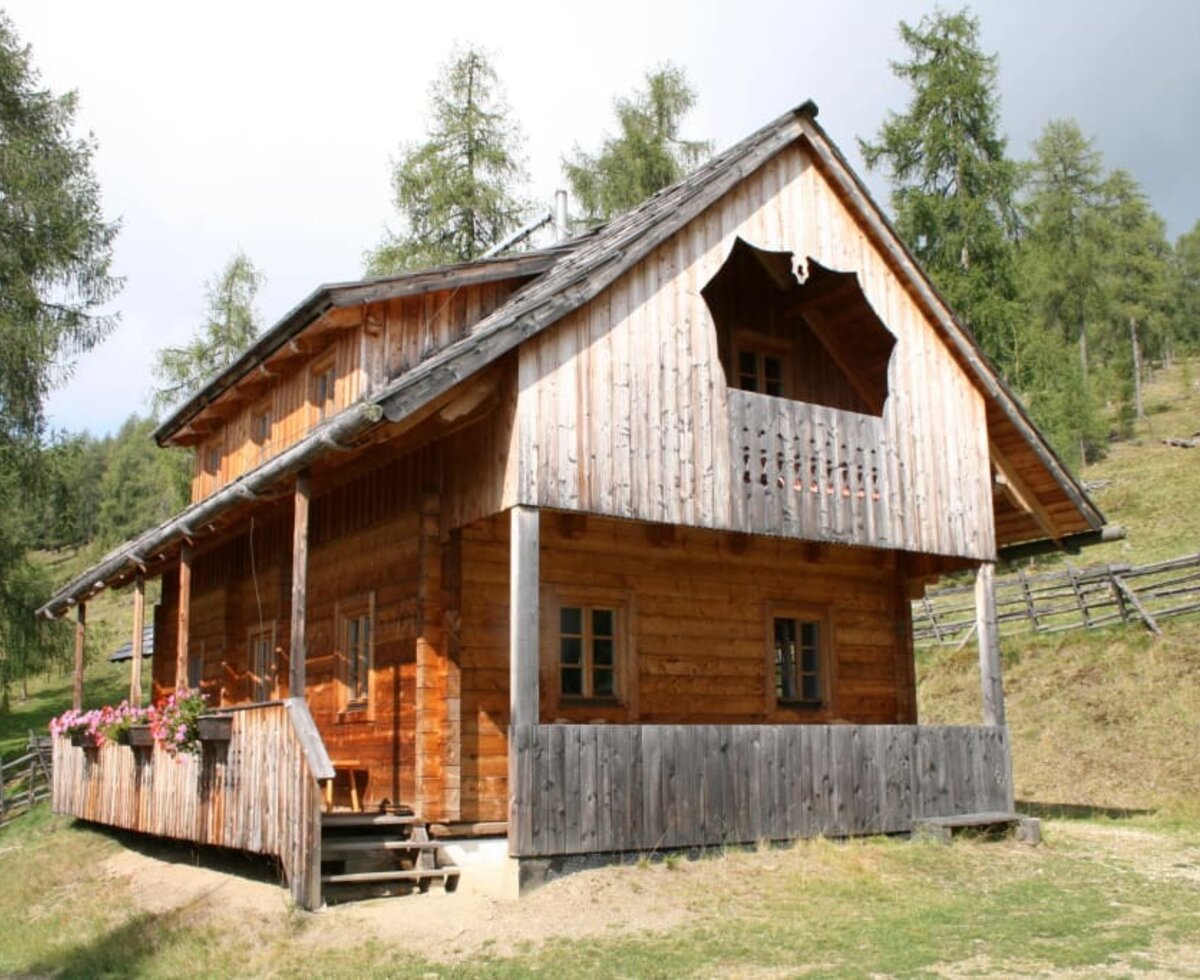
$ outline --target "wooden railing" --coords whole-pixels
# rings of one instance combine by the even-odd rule
[[[1200,553],[1140,566],[1113,564],[1076,569],[1072,566],[1028,576],[1023,571],[996,579],[997,622],[1002,633],[1026,630],[1049,633],[1108,626],[1119,623],[1140,623],[1153,632],[1159,632],[1159,622],[1182,616],[1200,614]],[[939,643],[966,643],[977,628],[973,585],[933,589],[913,605],[914,639]]]
[[[523,857],[701,847],[818,836],[836,837],[909,831],[915,818],[1012,810],[1010,755],[1006,729],[989,727],[813,725],[769,726],[716,726],[524,725],[511,731],[515,779],[509,834],[510,854]]]
[[[730,454],[732,463],[732,523],[741,530],[877,546],[891,546],[889,509],[890,483],[883,422],[881,418],[732,389],[728,391]]]
[[[144,750],[108,743],[96,749],[74,748],[66,737],[55,739],[53,771],[53,812],[134,831],[278,857],[297,905],[311,910],[321,905],[320,867],[321,797],[319,780],[333,778],[333,769],[307,707],[301,698],[289,700],[229,709],[233,717],[230,742],[205,744],[201,755],[172,757],[158,747]]]
[[[50,794],[52,750],[49,737],[37,737],[31,730],[25,753],[6,760],[0,760],[0,825],[49,798]]]

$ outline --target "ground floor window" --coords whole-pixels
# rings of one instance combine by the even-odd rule
[[[826,628],[821,618],[803,615],[774,615],[773,620],[773,649],[776,699],[781,704],[819,706],[825,702],[826,674],[824,647]]]
[[[250,630],[248,639],[249,651],[249,661],[253,700],[261,703],[275,698],[278,673],[278,660],[275,647],[275,631],[274,622]]]
[[[341,699],[340,710],[347,712],[362,712],[368,709],[370,702],[370,684],[373,660],[374,624],[374,593],[339,603],[338,610],[338,632]]]
[[[611,607],[582,605],[564,605],[559,608],[559,656],[560,694],[565,699],[613,699],[618,698],[619,610]]]

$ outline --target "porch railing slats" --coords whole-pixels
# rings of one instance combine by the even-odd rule
[[[279,857],[294,900],[305,909],[320,906],[320,849],[321,795],[318,779],[328,777],[320,762],[328,758],[302,699],[291,699],[232,711],[231,741],[205,747],[199,758],[184,754],[175,759],[158,747],[144,751],[109,743],[95,749],[77,748],[61,737],[54,741],[53,808],[56,813],[139,832]]]

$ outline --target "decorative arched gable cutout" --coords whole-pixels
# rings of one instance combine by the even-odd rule
[[[880,417],[888,394],[888,367],[895,340],[863,294],[856,273],[831,270],[809,257],[803,283],[793,273],[793,253],[762,250],[737,238],[724,265],[701,291],[716,325],[719,354],[728,386]]]

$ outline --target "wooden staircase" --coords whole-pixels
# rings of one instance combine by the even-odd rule
[[[449,861],[438,842],[430,840],[424,822],[412,814],[380,812],[352,812],[333,811],[322,814],[321,881],[327,897],[333,900],[428,891],[433,882],[441,882],[446,892],[453,892],[457,886],[461,869]]]

